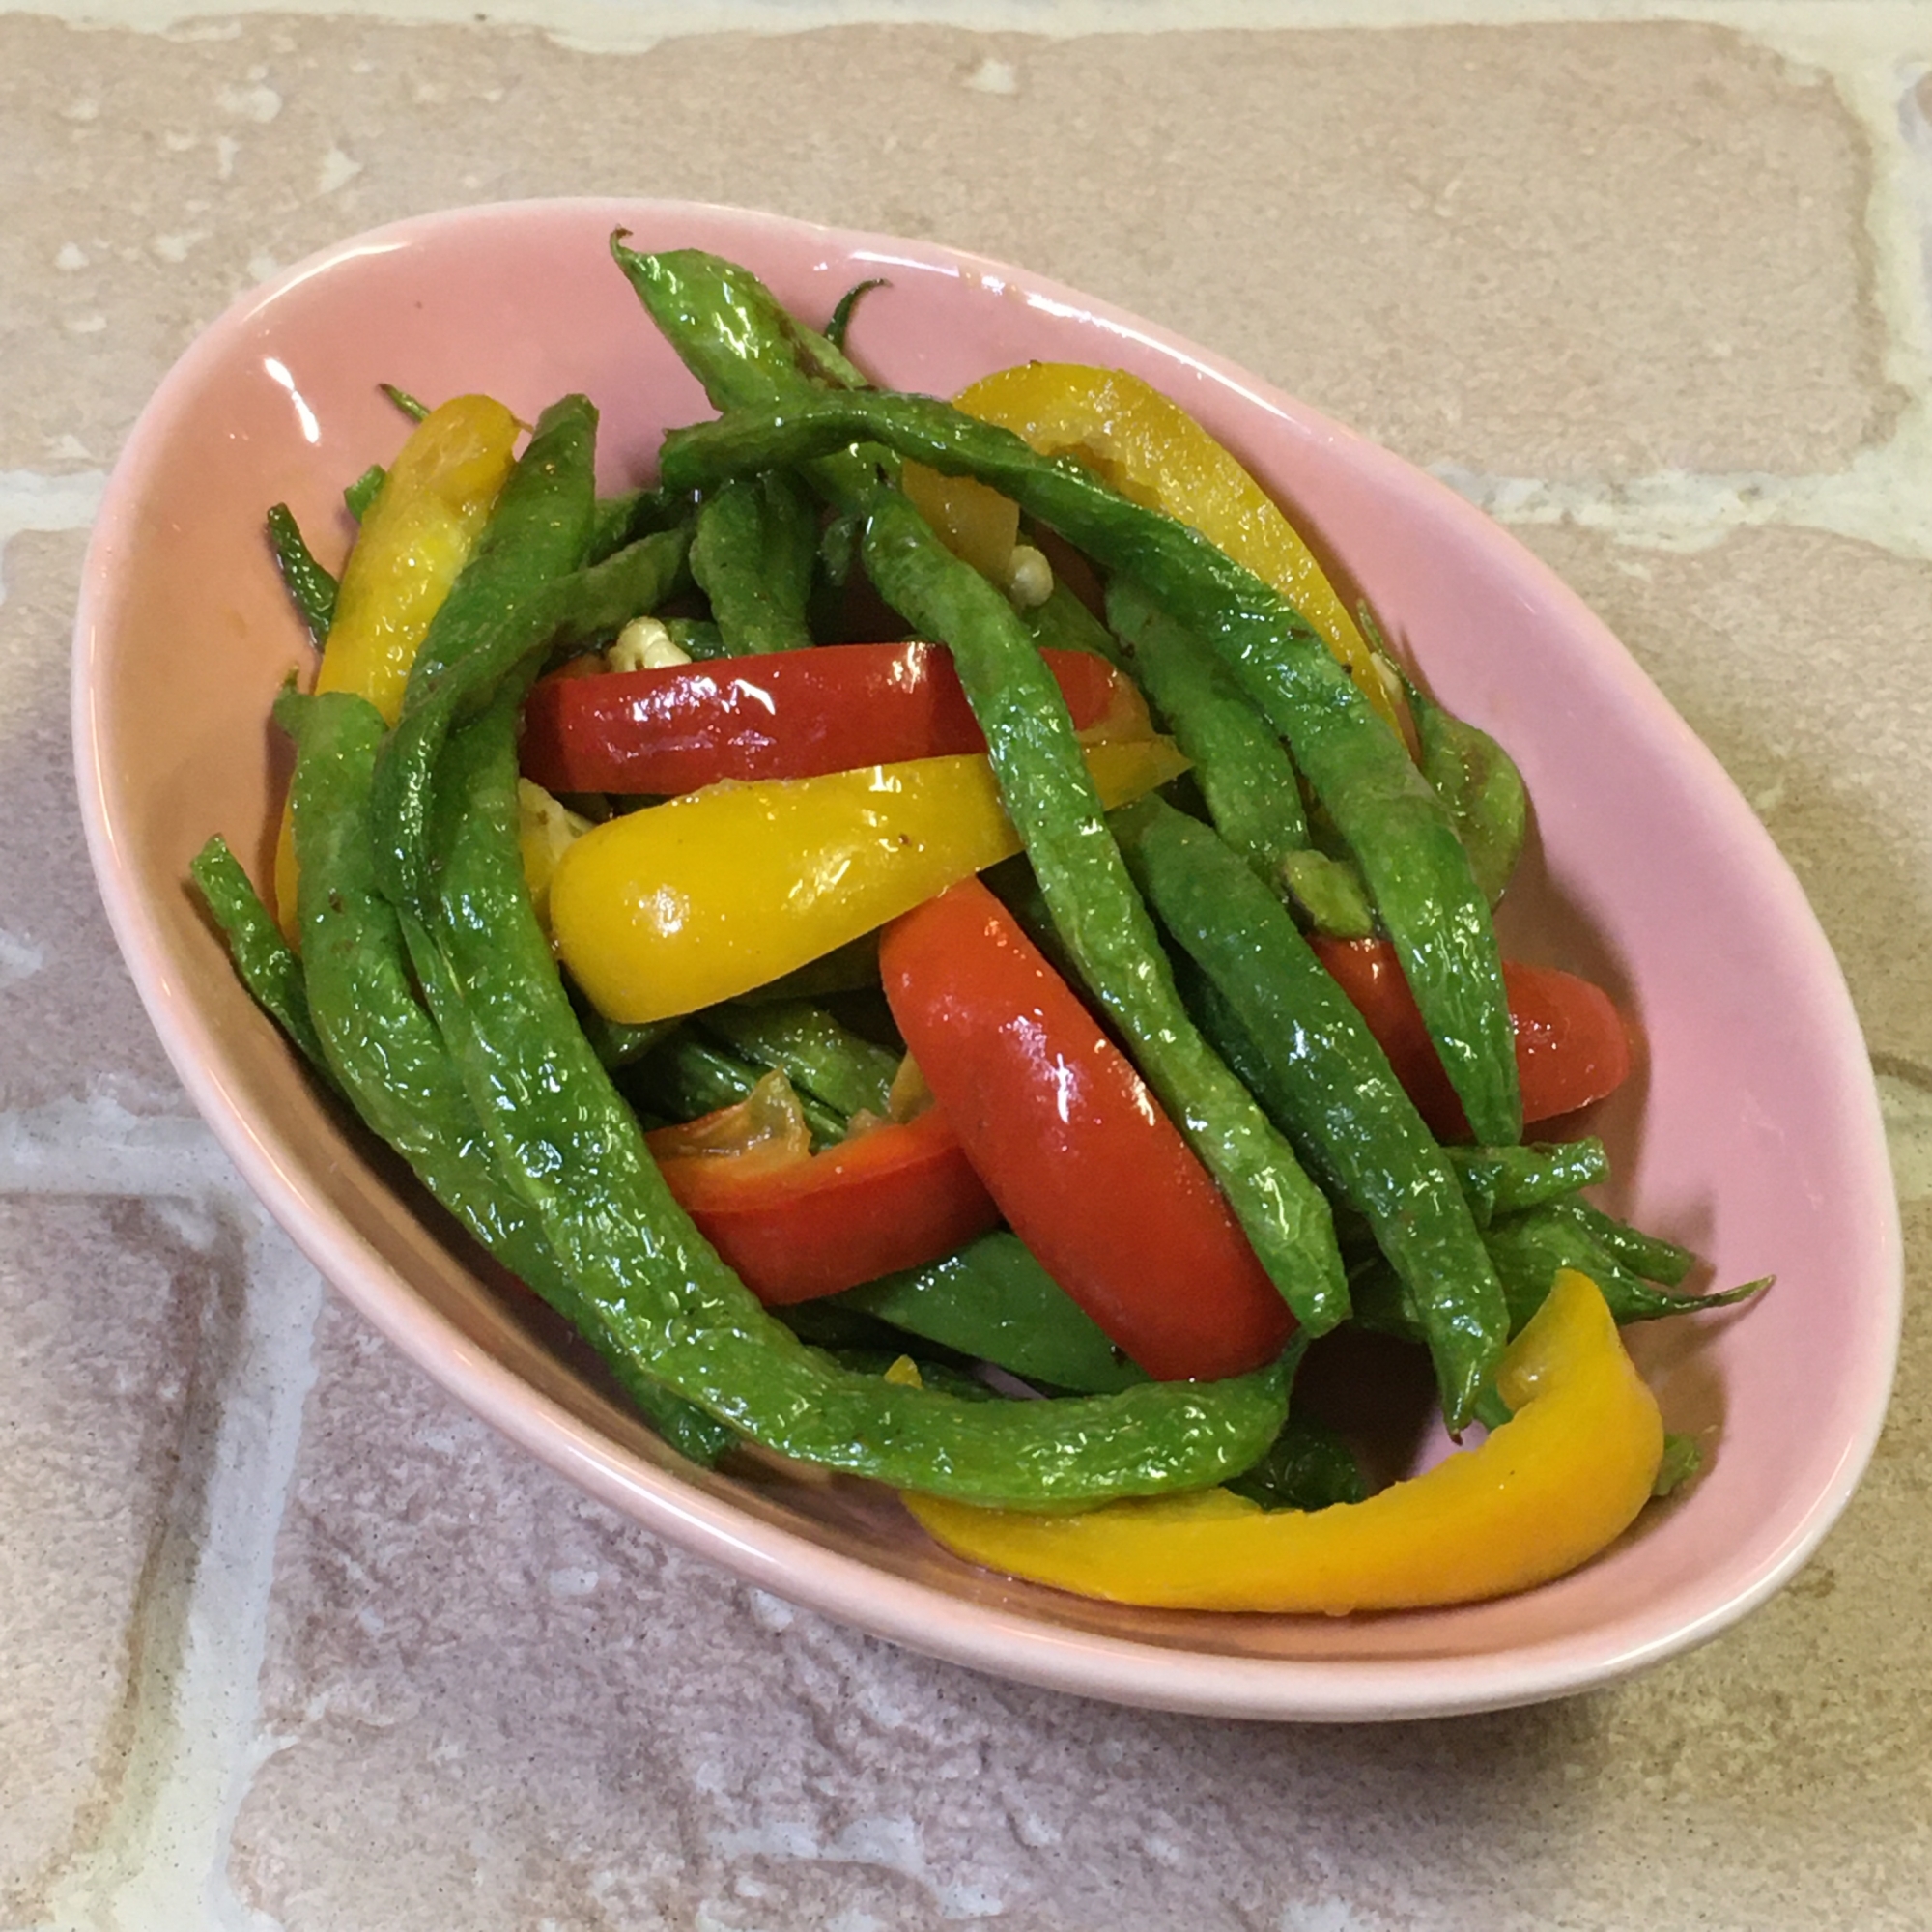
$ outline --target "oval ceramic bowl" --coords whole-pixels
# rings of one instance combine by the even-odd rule
[[[769,1590],[895,1640],[996,1674],[1130,1703],[1250,1717],[1367,1720],[1535,1701],[1618,1677],[1713,1635],[1790,1577],[1843,1506],[1871,1451],[1888,1394],[1900,1313],[1896,1216],[1871,1079],[1841,976],[1792,875],[1714,760],[1584,607],[1505,534],[1432,480],[1200,349],[1061,286],[944,249],[709,207],[582,201],[479,208],[410,221],[342,244],[242,299],[183,357],[142,416],[114,473],[88,558],[75,644],[74,724],[86,832],[115,932],[174,1065],[242,1174],[322,1271],[390,1338],[479,1414],[601,1499]],[[1179,398],[1267,482],[1406,648],[1441,699],[1492,729],[1520,758],[1535,802],[1541,843],[1509,903],[1513,950],[1566,960],[1608,982],[1646,1042],[1639,1078],[1594,1123],[1617,1155],[1616,1207],[1710,1255],[1719,1280],[1779,1275],[1761,1306],[1636,1331],[1634,1345],[1674,1428],[1704,1435],[1709,1473],[1577,1576],[1512,1600],[1445,1611],[1335,1620],[1145,1612],[1086,1602],[971,1570],[934,1548],[884,1491],[761,1463],[731,1476],[693,1471],[624,1411],[572,1338],[461,1238],[388,1158],[336,1114],[243,993],[183,885],[191,853],[219,830],[264,878],[285,758],[268,718],[279,683],[308,653],[261,539],[264,508],[286,499],[326,556],[347,545],[341,488],[403,434],[379,379],[430,397],[484,389],[526,416],[573,388],[603,406],[602,482],[611,488],[648,473],[661,429],[709,413],[608,257],[607,236],[623,224],[642,247],[703,246],[750,264],[804,317],[821,320],[855,280],[886,276],[854,324],[853,352],[886,383],[945,395],[988,370],[1036,356],[1128,367]]]

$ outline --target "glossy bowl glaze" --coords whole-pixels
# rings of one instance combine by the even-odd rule
[[[1895,1354],[1901,1287],[1895,1207],[1867,1061],[1839,971],[1794,878],[1724,774],[1597,619],[1517,543],[1435,481],[1202,350],[1066,288],[949,250],[704,206],[579,200],[479,208],[416,219],[341,244],[242,298],[182,358],[143,414],[116,469],[88,557],[75,642],[73,724],[89,846],[117,937],[175,1066],[244,1177],[322,1271],[393,1341],[475,1411],[602,1500],[769,1590],[895,1640],[1000,1675],[1136,1704],[1264,1718],[1365,1720],[1520,1704],[1611,1680],[1707,1638],[1773,1593],[1813,1549],[1857,1483],[1880,1427]],[[644,247],[700,245],[748,263],[810,320],[861,277],[889,278],[860,308],[851,348],[886,383],[939,394],[1029,356],[1125,366],[1179,399],[1268,483],[1347,582],[1368,596],[1441,698],[1497,734],[1523,766],[1540,838],[1507,908],[1512,950],[1578,966],[1610,985],[1643,1039],[1639,1077],[1593,1122],[1617,1158],[1616,1207],[1710,1255],[1719,1280],[1778,1274],[1761,1306],[1636,1331],[1634,1346],[1672,1426],[1714,1445],[1708,1475],[1578,1575],[1509,1601],[1453,1610],[1335,1620],[1147,1612],[1085,1602],[967,1569],[927,1543],[887,1492],[761,1460],[728,1477],[685,1466],[616,1404],[582,1350],[460,1236],[387,1156],[327,1104],[237,982],[183,884],[190,855],[218,830],[264,879],[286,758],[268,718],[279,683],[309,655],[261,538],[264,508],[286,499],[327,557],[347,546],[342,485],[397,447],[401,428],[378,380],[431,397],[488,390],[528,419],[559,393],[582,388],[602,405],[601,481],[613,488],[649,473],[660,430],[708,413],[702,395],[648,325],[605,245],[620,224]]]

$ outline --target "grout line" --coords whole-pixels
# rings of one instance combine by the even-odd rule
[[[259,1728],[259,1689],[277,1539],[294,1480],[307,1393],[314,1380],[313,1333],[324,1296],[320,1277],[240,1184],[213,1136],[198,1119],[138,1116],[99,1095],[0,1116],[0,1193],[113,1195],[192,1201],[211,1212],[240,1288],[213,1299],[204,1318],[181,1436],[181,1458],[130,1630],[129,1744],[106,1820],[49,1889],[39,1932],[279,1932],[274,1921],[242,1905],[229,1885],[226,1862],[233,1823],[266,1751]]]
[[[28,531],[53,533],[85,530],[92,526],[105,488],[106,473],[99,469],[80,472],[50,474],[25,470],[0,471],[0,604],[5,602],[4,563],[6,548],[14,537]]]
[[[1925,234],[1932,225],[1932,129],[1915,93],[1932,52],[1932,26],[1921,13],[1902,19],[1891,6],[1829,8],[1759,5],[1726,10],[1731,21],[1771,51],[1828,77],[1866,139],[1872,174],[1864,220],[1874,267],[1871,297],[1884,324],[1885,373],[1906,399],[1886,441],[1861,450],[1839,471],[1798,476],[1754,471],[1730,475],[1669,471],[1615,482],[1568,482],[1482,474],[1446,462],[1431,472],[1501,523],[1531,526],[1568,523],[1637,548],[1683,552],[1710,548],[1737,529],[1774,526],[1813,529],[1863,541],[1903,557],[1932,561],[1932,311],[1928,307]]]
[[[1932,1095],[1921,1068],[1901,1073],[1881,1060],[1875,1064],[1875,1075],[1897,1196],[1902,1207],[1932,1201]]]
[[[403,25],[486,25],[541,31],[560,44],[593,52],[646,52],[663,41],[729,32],[774,36],[853,25],[925,25],[1059,39],[1191,30],[1394,30],[1435,27],[1687,23],[1718,26],[1807,47],[1843,47],[1848,41],[1916,51],[1924,43],[1924,15],[1914,0],[497,0],[479,11],[473,0],[230,0],[211,18],[209,0],[0,0],[0,14],[24,14],[88,27],[107,27],[201,39],[231,37],[241,16],[351,17]]]
[[[251,1202],[208,1126],[197,1117],[138,1115],[106,1096],[60,1099],[0,1116],[0,1193],[143,1196],[168,1198],[197,1198],[223,1193]]]

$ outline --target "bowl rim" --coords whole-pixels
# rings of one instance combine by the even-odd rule
[[[1842,972],[1794,874],[1718,762],[1602,622],[1546,565],[1445,484],[1173,331],[1058,282],[967,250],[715,204],[637,197],[563,197],[477,204],[414,215],[336,242],[241,296],[183,353],[141,412],[112,469],[84,559],[72,654],[71,723],[80,808],[88,850],[111,928],[155,1028],[188,1095],[249,1187],[320,1272],[391,1342],[475,1414],[607,1505],[778,1596],[921,1652],[1008,1679],[1147,1708],[1275,1720],[1353,1721],[1437,1717],[1528,1704],[1616,1681],[1710,1639],[1767,1600],[1809,1558],[1848,1502],[1875,1450],[1895,1369],[1902,1314],[1902,1242],[1875,1082]],[[1305,432],[1352,443],[1378,469],[1492,548],[1500,542],[1572,625],[1589,633],[1617,683],[1737,805],[1736,834],[1759,885],[1776,895],[1809,979],[1834,1008],[1833,1055],[1863,1180],[1885,1176],[1874,1244],[1882,1278],[1860,1287],[1874,1302],[1860,1380],[1869,1397],[1827,1481],[1750,1580],[1687,1620],[1596,1646],[1577,1636],[1494,1651],[1418,1658],[1290,1660],[1231,1656],[1064,1628],[882,1570],[739,1507],[633,1455],[484,1350],[419,1294],[358,1230],[312,1204],[277,1142],[250,1118],[213,1030],[185,990],[158,969],[159,924],[123,850],[97,701],[112,639],[103,621],[115,564],[174,421],[253,318],[305,282],[361,255],[404,249],[428,237],[597,215],[613,227],[640,221],[726,220],[747,233],[813,237],[838,255],[871,254],[995,286],[1166,353]]]

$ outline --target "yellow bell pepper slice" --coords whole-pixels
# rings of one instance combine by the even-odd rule
[[[370,700],[390,725],[396,721],[412,666],[431,621],[469,555],[510,470],[519,423],[503,404],[472,394],[448,401],[426,415],[408,438],[369,511],[342,572],[333,617],[315,682],[317,692],[347,691]],[[290,827],[286,812],[276,855],[276,895],[280,923],[294,944],[297,873]]]
[[[1009,428],[1042,454],[1077,456],[1131,500],[1162,511],[1190,526],[1290,600],[1346,667],[1371,704],[1401,733],[1402,713],[1360,630],[1305,542],[1254,478],[1182,409],[1139,378],[1122,371],[1036,361],[995,373],[964,389],[953,401],[966,414]],[[923,505],[943,526],[952,520],[946,494],[927,486]],[[975,529],[984,521],[978,508],[961,501],[957,515]]]
[[[1656,1403],[1626,1352],[1601,1292],[1585,1275],[1565,1269],[1545,1304],[1506,1352],[1497,1374],[1498,1391],[1517,1413],[1482,1443],[1366,1500],[1312,1512],[1270,1512],[1226,1490],[1111,1505],[1081,1515],[1044,1516],[983,1509],[908,1492],[905,1504],[939,1543],[974,1563],[1087,1596],[1144,1605],[1236,1611],[1340,1614],[1470,1603],[1525,1589],[1564,1575],[1602,1550],[1632,1522],[1652,1492],[1664,1438]]]
[[[393,725],[421,639],[470,553],[509,473],[519,423],[504,406],[483,395],[453,398],[425,416],[405,443],[373,504],[346,564],[315,688],[319,692],[349,691],[367,698]]]
[[[686,1013],[753,989],[833,951],[1022,848],[985,756],[969,754],[869,767],[800,780],[722,783],[608,821],[569,845],[556,861],[550,887],[551,930],[560,957],[601,1014],[630,1024]],[[1088,747],[1088,768],[1108,810],[1179,776],[1187,764],[1169,740],[1150,738]]]

